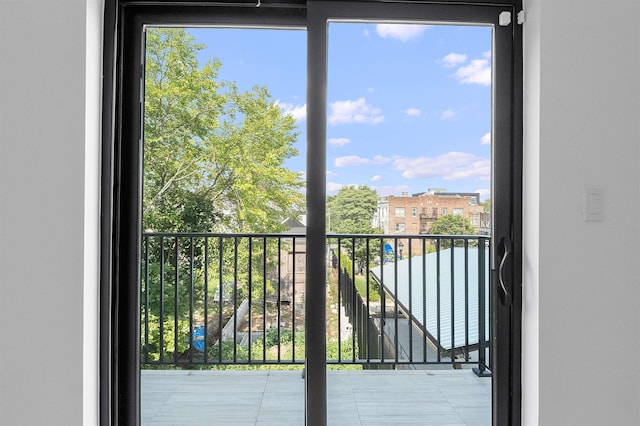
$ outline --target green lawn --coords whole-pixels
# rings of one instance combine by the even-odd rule
[[[356,289],[357,289],[363,299],[365,299],[367,295],[366,290],[367,281],[365,275],[356,275],[355,280]],[[369,280],[369,300],[376,302],[380,300],[379,287],[373,280]]]

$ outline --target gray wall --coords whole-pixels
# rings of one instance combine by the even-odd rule
[[[0,320],[2,348],[0,352],[0,415],[4,424],[80,424],[82,420],[83,349],[84,177],[84,120],[85,94],[84,7],[81,1],[46,2],[40,1],[21,2],[3,0],[0,4],[0,247]]]
[[[640,183],[640,3],[635,0],[526,0],[527,17],[525,28],[526,115],[525,158],[524,384],[526,425],[640,425],[640,367],[638,361],[640,326],[638,262]],[[97,236],[98,153],[100,0],[0,0],[0,424],[59,425],[96,424],[97,390]],[[604,191],[605,221],[583,222],[582,196],[585,186],[601,186]]]
[[[639,316],[640,288],[639,269],[640,151],[640,3],[636,0],[526,0],[526,98],[525,275],[525,369],[526,418],[543,425],[635,425],[640,423]],[[585,186],[600,186],[604,192],[604,222],[583,221],[582,200]]]

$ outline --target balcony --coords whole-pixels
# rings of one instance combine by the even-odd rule
[[[170,424],[178,418],[189,418],[188,425],[230,415],[235,421],[225,424],[303,424],[304,408],[302,369],[304,363],[305,242],[303,234],[171,234],[149,233],[143,235],[141,299],[141,326],[142,410],[143,424]],[[327,355],[329,414],[330,424],[411,424],[410,419],[436,424],[490,424],[490,379],[478,376],[489,375],[489,238],[480,236],[386,235],[332,235],[327,238]],[[393,421],[384,418],[393,413]]]
[[[375,425],[431,425],[435,426],[450,425],[491,425],[491,381],[476,376],[469,370],[402,370],[392,371],[354,370],[328,371],[328,424],[334,426]],[[299,371],[170,371],[142,370],[142,425],[226,425],[241,426],[256,425],[299,426],[304,424],[304,382]]]

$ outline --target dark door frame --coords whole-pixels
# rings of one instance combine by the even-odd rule
[[[428,21],[494,25],[494,75],[493,174],[492,303],[492,322],[495,332],[492,338],[492,375],[493,425],[517,425],[521,424],[522,184],[522,28],[516,17],[522,6],[521,0],[357,1],[262,1],[259,8],[256,1],[204,1],[106,0],[105,10],[102,171],[100,327],[100,425],[136,425],[140,421],[139,328],[130,326],[139,322],[139,290],[141,162],[141,91],[143,40],[143,27],[148,24],[197,25],[216,24],[294,27],[306,27],[314,36],[308,36],[308,64],[326,63],[326,19],[372,18],[427,21],[417,18],[416,11],[428,11]],[[308,67],[308,118],[307,130],[308,140],[308,203],[307,257],[324,256],[326,233],[324,203],[325,196],[326,66]],[[308,425],[326,425],[326,388],[324,314],[322,303],[306,306],[311,319],[306,326],[316,338],[307,338],[307,380],[306,417]],[[324,293],[325,271],[322,262],[307,262],[309,300],[322,300]],[[510,12],[511,23],[502,27],[498,19],[501,12]]]

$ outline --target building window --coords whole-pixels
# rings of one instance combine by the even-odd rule
[[[442,215],[446,215],[447,213],[447,208],[442,208],[441,213],[442,211]]]
[[[417,215],[417,207],[412,207],[411,212],[412,210],[412,217],[416,217]]]
[[[454,208],[453,211],[453,215],[460,216],[464,215],[463,214],[463,208]]]
[[[405,208],[403,207],[396,207],[395,210],[395,216],[398,217],[404,217],[405,215]]]
[[[405,223],[396,223],[395,226],[395,231],[400,232],[404,232],[406,228],[405,227]]]

